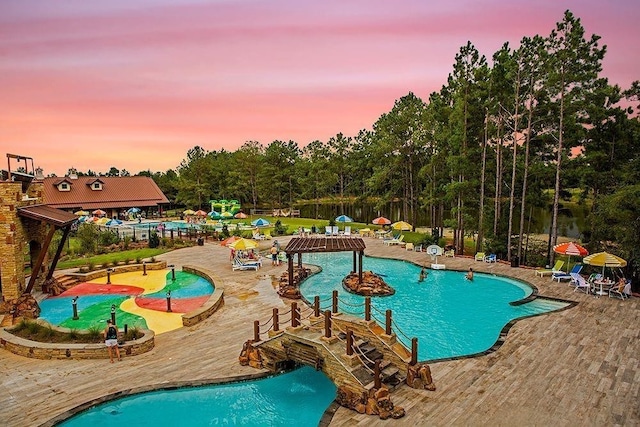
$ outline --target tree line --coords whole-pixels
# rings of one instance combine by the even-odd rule
[[[301,148],[296,141],[273,141],[267,145],[250,140],[235,151],[208,151],[199,146],[190,149],[175,171],[138,173],[152,177],[172,203],[206,209],[210,199],[234,198],[251,207],[293,207],[302,200],[315,202],[316,210],[327,199],[341,203],[373,200],[381,208],[391,201],[400,202],[403,218],[414,225],[418,211],[428,213],[430,228],[452,227],[456,252],[462,253],[465,235],[475,232],[478,252],[490,248],[508,260],[523,256],[526,216],[533,207],[548,208],[552,216],[546,260],[552,264],[555,255],[552,249],[558,238],[558,212],[572,193],[590,206],[589,226],[582,238],[592,251],[607,249],[627,259],[636,277],[640,269],[640,214],[637,207],[640,200],[638,141],[640,125],[635,109],[640,93],[640,81],[624,89],[610,83],[601,74],[606,49],[596,34],[587,37],[580,20],[568,10],[547,36],[523,37],[516,48],[506,43],[487,60],[470,41],[459,49],[445,85],[424,100],[411,92],[395,101],[392,110],[381,115],[371,128],[349,137],[340,132],[326,141],[315,140]],[[116,168],[111,168],[110,175],[120,173]]]

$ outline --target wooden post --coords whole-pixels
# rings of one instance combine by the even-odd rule
[[[346,342],[346,354],[349,356],[353,355],[353,334],[352,330],[348,329],[347,331]]]
[[[24,293],[29,294],[32,290],[34,286],[36,280],[39,274],[48,249],[57,228],[50,224],[49,230],[40,250],[40,252],[36,261],[32,268],[30,279]]]
[[[331,311],[327,310],[324,313],[324,317],[325,323],[324,321],[325,333],[325,338],[331,338],[332,334],[331,333]]]
[[[291,325],[292,327],[296,327],[300,325],[300,315],[298,311],[297,304],[296,302],[292,302],[291,305]]]
[[[386,315],[385,330],[385,334],[387,335],[391,335],[392,333],[392,328],[391,330],[392,322],[392,311],[390,310],[386,310]]]
[[[320,317],[320,300],[319,296],[315,296],[314,299],[314,317]]]
[[[381,375],[380,364],[381,360],[379,359],[378,358],[375,362],[374,369],[374,388],[379,389],[381,388]]]
[[[418,339],[414,337],[411,341],[411,360],[410,364],[413,365],[417,364],[418,343]]]
[[[366,298],[365,296],[365,319],[366,321],[370,321],[371,319],[371,297],[367,296]]]
[[[275,332],[279,331],[279,319],[278,308],[273,308],[273,327]]]
[[[254,321],[254,342],[258,342],[261,340],[260,337],[260,324],[259,320],[255,320],[257,321]]]
[[[332,312],[334,313],[338,313],[338,291],[336,290],[335,289],[332,293]]]
[[[355,251],[354,250],[352,254],[353,256],[353,267],[352,272],[354,273],[358,271],[357,268],[357,252]]]
[[[363,281],[363,265],[362,267],[363,259],[363,251],[360,251],[359,254],[359,262],[358,271],[359,283],[362,283]]]

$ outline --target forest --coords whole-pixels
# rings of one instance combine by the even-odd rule
[[[246,208],[291,208],[304,201],[316,204],[366,201],[384,208],[391,200],[400,204],[403,219],[414,225],[418,211],[429,218],[427,228],[453,228],[456,251],[461,254],[465,235],[474,234],[478,251],[490,249],[508,260],[522,254],[527,212],[533,207],[548,209],[551,215],[547,261],[553,265],[555,254],[551,249],[558,239],[558,212],[571,198],[589,207],[588,228],[582,232],[582,242],[592,252],[607,250],[629,261],[628,275],[640,279],[640,210],[640,158],[638,154],[640,127],[637,111],[640,92],[639,80],[626,89],[612,84],[601,74],[606,48],[597,35],[588,36],[579,19],[568,10],[547,36],[523,37],[516,48],[506,43],[488,59],[470,41],[458,50],[445,86],[423,99],[410,92],[396,100],[391,110],[383,113],[371,127],[349,137],[340,132],[326,141],[315,140],[301,147],[296,141],[247,142],[235,151],[209,151],[199,145],[189,150],[176,169],[163,172],[142,171],[138,174],[152,177],[174,205],[208,209],[210,199],[239,199]],[[106,175],[129,175],[114,167]]]

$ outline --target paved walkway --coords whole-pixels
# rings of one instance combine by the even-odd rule
[[[639,298],[623,301],[606,297],[598,298],[575,292],[569,286],[535,276],[532,270],[500,264],[488,264],[465,258],[438,258],[450,269],[467,270],[471,265],[477,271],[507,275],[525,280],[537,286],[541,295],[577,301],[576,307],[560,312],[522,320],[512,327],[504,344],[498,351],[482,357],[435,363],[431,367],[437,388],[436,392],[418,391],[403,386],[393,394],[394,403],[406,408],[407,416],[398,422],[384,421],[341,408],[335,414],[330,426],[381,425],[541,425],[567,426],[584,425],[640,425],[640,387]],[[252,321],[266,319],[274,306],[285,306],[275,292],[270,278],[281,274],[286,266],[271,266],[269,261],[258,271],[231,271],[228,249],[212,243],[179,250],[157,257],[175,265],[194,264],[213,270],[225,283],[225,305],[219,312],[198,325],[162,334],[157,337],[155,350],[143,355],[124,359],[121,363],[110,365],[107,360],[66,360],[46,361],[24,358],[0,350],[0,426],[38,426],[59,414],[91,399],[128,389],[182,381],[212,380],[236,375],[255,374],[257,370],[239,365],[237,359],[243,342],[252,337]],[[409,259],[421,263],[431,263],[427,254],[406,251],[399,247],[386,247],[378,240],[365,238],[367,255]],[[283,247],[288,239],[280,239]]]

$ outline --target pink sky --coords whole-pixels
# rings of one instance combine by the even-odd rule
[[[624,88],[639,78],[640,58],[636,51],[640,36],[640,2],[623,0],[597,1],[589,0],[432,1],[328,0],[315,2],[295,0],[246,1],[242,0],[113,0],[102,2],[79,0],[1,0],[0,5],[0,140],[2,151],[29,156],[47,173],[62,175],[71,167],[105,173],[112,166],[135,174],[142,170],[163,171],[176,168],[189,149],[197,145],[207,150],[234,150],[250,139],[266,145],[275,140],[295,140],[301,147],[316,139],[325,141],[340,132],[353,137],[360,129],[367,129],[401,97],[411,91],[427,101],[429,93],[439,90],[446,81],[459,48],[469,40],[488,58],[506,41],[515,46],[523,36],[548,35],[567,8],[580,18],[588,36],[597,33],[608,47],[603,74]]]

